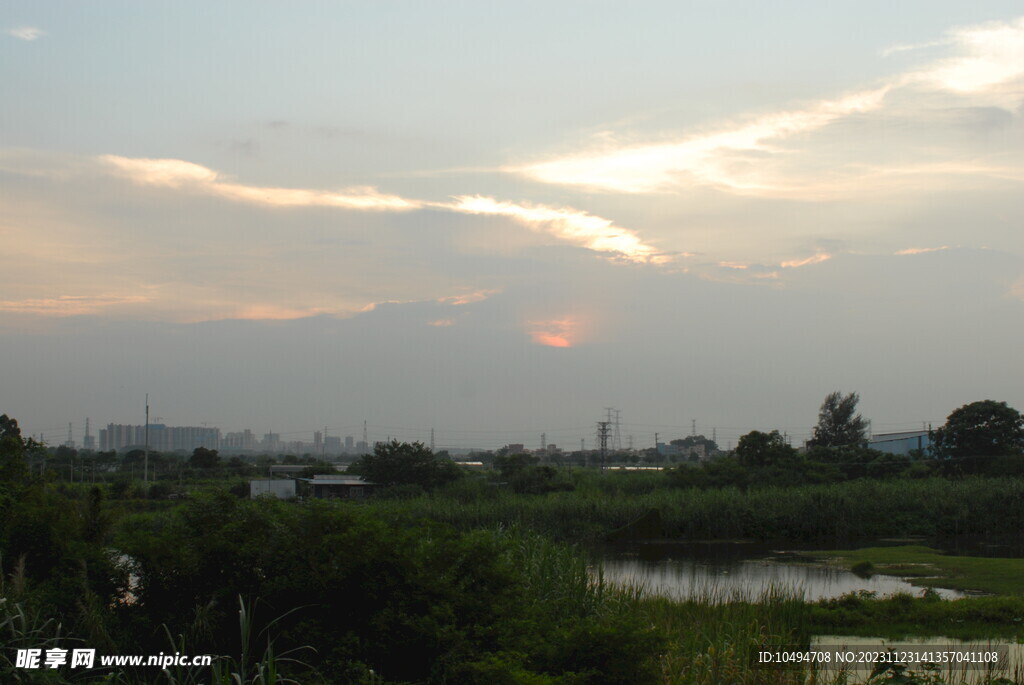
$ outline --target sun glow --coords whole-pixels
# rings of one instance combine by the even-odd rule
[[[568,318],[537,321],[530,322],[528,333],[533,342],[545,346],[561,348],[567,348],[572,347],[578,342],[580,329],[580,325],[578,319]]]

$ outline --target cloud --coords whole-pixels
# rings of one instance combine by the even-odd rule
[[[101,162],[113,168],[116,173],[138,184],[201,192],[234,201],[274,207],[302,207],[325,206],[364,211],[405,211],[421,207],[422,203],[380,193],[374,188],[367,186],[351,187],[338,192],[302,189],[252,186],[224,181],[216,171],[187,161],[172,159],[127,158],[114,155],[100,156]]]
[[[46,32],[36,27],[28,26],[20,26],[4,30],[4,33],[16,38],[26,41],[33,41],[43,36],[47,35]]]
[[[1021,277],[1011,284],[1010,294],[1014,297],[1023,301],[1024,301],[1024,277]]]
[[[444,304],[459,306],[483,301],[487,299],[491,296],[500,292],[498,289],[486,289],[450,296],[440,297],[437,301]]]
[[[819,252],[812,256],[804,259],[783,261],[779,264],[783,268],[796,268],[819,263],[826,261],[832,258],[832,255],[823,252]]]
[[[539,182],[621,193],[667,193],[706,187],[736,195],[807,200],[830,200],[887,190],[878,176],[895,160],[894,145],[901,148],[899,173],[929,175],[924,183],[934,190],[938,177],[983,173],[1020,181],[1020,169],[972,158],[949,160],[956,144],[945,131],[923,141],[922,127],[950,125],[944,119],[950,110],[994,107],[1013,112],[1020,105],[1024,72],[1024,18],[1013,21],[953,29],[940,41],[889,48],[889,53],[944,46],[946,55],[838,97],[822,99],[782,111],[736,119],[649,144],[617,144],[614,134],[601,133],[595,148],[504,169]],[[932,161],[937,147],[945,149],[946,165]],[[892,124],[907,124],[898,137],[892,135]],[[920,162],[906,161],[912,153],[924,158]],[[872,144],[884,138],[886,146]],[[864,127],[876,126],[869,135]],[[860,138],[864,146],[850,143]]]
[[[686,182],[696,182],[740,191],[760,189],[764,184],[755,173],[736,173],[734,168],[739,160],[728,157],[731,152],[771,152],[766,142],[819,129],[843,117],[878,109],[890,87],[884,87],[852,93],[835,100],[822,100],[805,108],[764,115],[745,123],[724,127],[712,132],[690,136],[680,141],[652,145],[634,146],[572,156],[512,169],[537,181],[630,193],[663,192]]]
[[[973,93],[997,91],[1005,84],[1024,76],[1024,17],[1011,22],[994,22],[976,26],[956,28],[948,32],[948,42],[954,46],[956,54],[907,75],[903,81],[957,93]],[[1013,95],[1019,100],[1020,93],[1017,89]]]
[[[952,248],[949,246],[939,246],[941,247],[919,248],[907,248],[893,253],[898,256],[913,255],[947,250]]]
[[[947,40],[937,40],[913,44],[899,44],[891,46],[880,51],[881,57],[888,57],[894,54],[905,52],[915,51],[940,46],[949,45],[951,41]]]
[[[99,160],[116,174],[138,184],[207,194],[238,202],[275,207],[295,207],[326,206],[359,211],[380,211],[391,212],[430,208],[465,214],[509,217],[534,230],[545,232],[566,242],[598,252],[614,254],[630,261],[659,264],[671,261],[672,257],[643,242],[635,231],[617,226],[611,221],[580,210],[501,201],[485,196],[455,196],[451,202],[428,202],[380,193],[376,188],[365,186],[350,187],[338,193],[308,189],[252,186],[224,181],[218,172],[198,164],[174,159],[127,158],[114,155],[103,155]]]
[[[436,327],[447,327],[452,326],[456,323],[453,319],[440,319],[436,320],[430,321],[429,320],[428,325]]]
[[[229,318],[245,320],[292,320],[314,316],[326,313],[331,314],[338,313],[320,308],[300,308],[268,304],[253,304],[242,306],[232,313]]]
[[[595,251],[616,254],[629,261],[658,264],[671,261],[672,257],[643,242],[635,231],[619,227],[610,220],[571,208],[555,208],[544,205],[522,204],[499,201],[493,198],[481,196],[461,196],[455,198],[454,203],[442,203],[435,205],[460,213],[509,217],[534,230],[540,230],[573,244]]]
[[[0,311],[18,313],[38,314],[52,316],[71,316],[93,314],[110,307],[128,304],[137,304],[147,302],[150,298],[143,296],[59,296],[54,298],[36,298],[13,301],[9,300],[0,301]]]

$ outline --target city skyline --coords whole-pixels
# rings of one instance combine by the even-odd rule
[[[424,439],[431,429],[447,444],[589,440],[605,406],[620,408],[637,441],[692,422],[729,440],[756,428],[806,438],[826,393],[857,392],[876,433],[940,424],[956,407],[987,398],[1024,408],[1020,354],[1024,328],[1024,16],[1012,1],[794,4],[651,2],[631,3],[367,2],[306,4],[300,9],[267,2],[139,6],[133,3],[10,2],[0,10],[0,224],[6,247],[0,255],[0,411],[17,419],[25,432],[63,439],[68,421],[137,421],[145,393],[168,424],[286,432],[368,425],[400,439]]]

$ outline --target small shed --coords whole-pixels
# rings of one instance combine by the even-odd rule
[[[357,476],[325,476],[319,475],[313,479],[307,481],[310,485],[313,497],[320,499],[360,499],[372,494],[377,485],[368,482]]]

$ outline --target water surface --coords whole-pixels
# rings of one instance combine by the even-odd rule
[[[865,578],[844,569],[817,563],[796,554],[796,550],[773,548],[770,544],[748,543],[686,543],[682,544],[644,544],[605,548],[599,553],[605,580],[617,586],[642,588],[649,593],[675,599],[698,597],[728,601],[736,599],[756,599],[767,591],[784,592],[812,601],[834,598],[853,592],[867,591],[885,596],[901,593],[919,594],[924,590],[896,576],[876,575]],[[938,588],[936,592],[944,598],[951,599],[966,596],[962,592]]]

